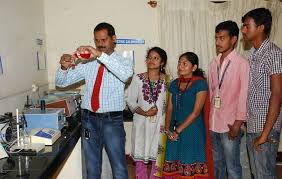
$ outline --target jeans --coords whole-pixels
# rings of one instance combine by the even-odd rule
[[[242,177],[242,167],[240,163],[240,147],[241,139],[243,135],[243,131],[242,133],[241,129],[237,137],[233,140],[229,140],[227,131],[226,133],[218,133],[211,131],[212,148],[214,164],[215,172],[215,178],[218,179],[225,179],[226,171],[227,168],[228,178],[229,179],[241,179]]]
[[[268,141],[260,146],[262,150],[263,151],[256,151],[253,144],[254,144],[254,140],[262,134],[260,133],[247,133],[247,146],[250,160],[251,170],[252,173],[255,179],[275,179],[277,178],[276,167],[276,160],[279,144],[280,133],[274,130],[272,130],[269,135],[268,140]]]
[[[246,136],[248,135],[244,135],[242,138],[241,140],[240,153],[240,161],[242,168],[242,178],[245,179],[252,179],[251,175],[251,171],[250,167],[248,154],[247,147],[247,138]],[[246,133],[246,127],[244,130],[244,134]]]
[[[125,132],[123,122],[123,116],[122,112],[106,113],[93,113],[87,110],[83,110],[82,115],[82,144],[83,152],[86,168],[86,174],[88,179],[101,179],[102,161],[102,150],[104,146],[108,155],[110,162],[114,179],[128,179],[128,175],[126,158],[125,153]]]

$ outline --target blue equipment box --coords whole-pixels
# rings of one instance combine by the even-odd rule
[[[63,108],[55,108],[57,109],[46,108],[45,111],[41,111],[41,109],[37,108],[31,108],[33,109],[28,109],[25,113],[25,119],[27,123],[27,127],[26,128],[27,132],[29,132],[34,128],[50,128],[60,130],[63,128],[66,121],[65,117],[64,110]]]

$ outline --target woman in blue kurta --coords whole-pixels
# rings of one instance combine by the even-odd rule
[[[203,76],[203,71],[198,68],[198,59],[197,55],[191,52],[186,52],[180,56],[178,63],[178,75],[181,76],[172,82],[169,89],[170,96],[168,102],[166,117],[166,124],[165,128],[168,137],[167,144],[164,169],[163,178],[208,178],[208,168],[206,162],[205,146],[206,144],[206,134],[203,113],[203,108],[207,95],[208,87],[206,81]]]

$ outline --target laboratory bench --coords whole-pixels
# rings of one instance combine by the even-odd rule
[[[61,137],[51,146],[45,146],[45,148],[37,153],[30,152],[24,153],[18,153],[10,154],[9,158],[0,159],[0,179],[12,179],[16,178],[27,179],[40,179],[55,178],[58,172],[71,153],[76,144],[80,137],[80,131],[81,127],[80,118],[80,113],[74,118],[67,118],[68,122],[68,126],[62,129],[61,133]]]
[[[29,152],[31,153],[18,153],[10,154],[9,158],[0,159],[0,179],[12,179],[16,178],[27,179],[41,179],[56,178],[56,177],[67,160],[78,141],[80,137],[81,124],[80,119],[81,117],[79,113],[74,117],[67,118],[68,126],[62,130],[62,134],[60,138],[51,146],[45,146],[44,149],[37,153]],[[131,123],[133,116],[131,112],[125,109],[123,113],[125,123]]]

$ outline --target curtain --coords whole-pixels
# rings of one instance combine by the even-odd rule
[[[282,18],[281,12],[282,10],[282,3],[278,0],[232,0],[222,3],[214,3],[207,0],[161,0],[158,7],[159,15],[159,25],[160,43],[161,47],[165,49],[168,55],[168,63],[167,72],[175,78],[177,77],[177,62],[180,55],[185,52],[190,51],[194,52],[198,55],[200,63],[198,66],[207,72],[209,63],[216,55],[216,51],[214,43],[215,29],[217,24],[225,20],[231,20],[237,22],[240,29],[241,25],[241,17],[250,10],[259,7],[265,7],[270,9],[273,17],[273,21],[271,35],[270,39],[280,38],[277,30],[278,18]],[[246,56],[248,55],[248,50],[243,43],[241,34],[240,32],[238,43],[236,49],[242,54]]]

